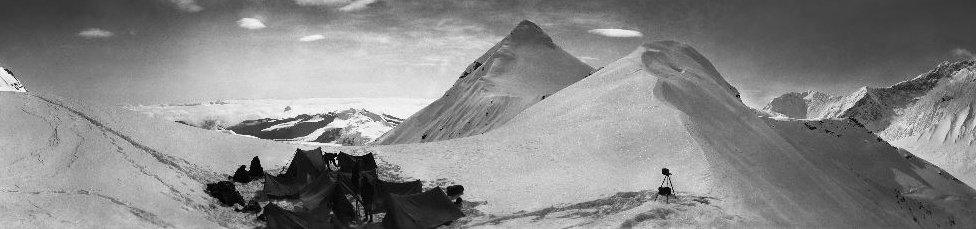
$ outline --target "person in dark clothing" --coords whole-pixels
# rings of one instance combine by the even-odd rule
[[[446,189],[446,194],[448,195],[449,199],[453,201],[458,207],[461,207],[462,200],[459,196],[463,195],[464,189],[464,187],[460,185],[451,185],[453,186],[448,186]]]

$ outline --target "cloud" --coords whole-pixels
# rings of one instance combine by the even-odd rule
[[[328,6],[345,5],[350,3],[354,1],[351,0],[295,0],[295,3],[302,5],[324,6]]]
[[[609,37],[642,37],[643,35],[641,32],[632,30],[618,29],[593,29],[588,31],[589,33]]]
[[[954,56],[962,58],[976,58],[976,54],[975,54],[971,51],[967,49],[961,48],[956,48],[951,51],[951,52]]]
[[[362,10],[368,8],[370,5],[378,2],[378,0],[295,0],[296,4],[308,6],[316,6],[337,7],[338,10],[344,12],[350,12]]]
[[[114,36],[113,32],[98,28],[89,28],[81,31],[76,35],[89,39],[93,39],[106,38]]]
[[[299,41],[305,42],[309,42],[314,41],[325,39],[325,36],[321,34],[313,34],[315,35],[310,35],[299,38]]]
[[[266,28],[267,27],[261,20],[254,18],[242,18],[236,22],[239,24],[237,25],[243,28],[254,30]]]
[[[178,9],[188,12],[198,12],[200,11],[204,8],[197,4],[195,0],[170,0],[171,3],[175,4]]]
[[[339,8],[340,11],[347,12],[357,11],[361,10],[366,9],[369,5],[377,2],[377,0],[358,0]]]

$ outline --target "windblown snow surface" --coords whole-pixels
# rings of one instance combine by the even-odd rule
[[[259,156],[269,168],[285,166],[294,150],[293,146],[237,136],[216,133],[171,122],[152,120],[136,113],[115,108],[84,104],[50,95],[31,93],[0,92],[0,207],[0,225],[6,228],[156,228],[175,227],[182,228],[253,227],[258,225],[252,216],[236,213],[225,207],[218,207],[218,202],[203,192],[205,183],[224,179],[236,164],[245,164],[249,156]]]
[[[465,184],[467,200],[484,202],[475,209],[485,214],[472,214],[463,220],[466,226],[537,228],[592,227],[722,227],[733,226],[845,228],[856,227],[880,228],[885,227],[904,228],[969,227],[975,224],[974,190],[924,161],[889,145],[855,122],[843,120],[803,121],[760,117],[737,98],[737,91],[726,82],[706,59],[688,46],[674,42],[659,42],[644,45],[629,55],[525,110],[504,125],[481,135],[421,144],[358,147],[354,149],[378,153],[380,159],[398,165],[404,176],[424,179],[449,178],[449,182]],[[663,166],[671,169],[679,199],[666,204],[646,191],[658,187]]]
[[[886,88],[862,88],[849,95],[823,106],[827,108],[819,115],[794,116],[786,115],[795,118],[817,119],[828,118],[854,118],[881,137],[897,147],[906,149],[916,155],[937,165],[958,177],[969,185],[976,185],[976,116],[976,60],[965,60],[952,63],[943,63],[931,71]],[[771,103],[767,108],[784,110],[790,107]],[[777,99],[789,97],[785,95]]]
[[[554,44],[551,38],[532,22],[522,20],[509,35],[468,66],[455,83],[443,96],[407,119],[402,123],[376,140],[374,144],[385,145],[436,141],[469,136],[483,133],[502,125],[514,117],[520,112],[561,89],[580,80],[593,72],[593,68],[587,65]]]

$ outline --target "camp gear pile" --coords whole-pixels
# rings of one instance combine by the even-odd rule
[[[272,201],[263,207],[263,213],[257,218],[267,221],[267,228],[343,228],[358,227],[381,228],[433,228],[450,223],[464,216],[460,209],[439,186],[424,192],[420,180],[401,183],[379,180],[377,173],[377,166],[373,153],[358,156],[342,153],[324,153],[320,148],[312,150],[296,150],[291,162],[284,172],[278,175],[263,173],[263,195],[270,200],[295,202],[296,207],[291,211]],[[254,166],[260,164],[256,157],[252,162],[252,170],[244,174],[240,167],[233,180],[243,180],[245,176],[254,174]],[[375,222],[373,217],[382,212],[382,222]],[[243,199],[233,198],[232,202],[244,206]],[[249,202],[248,206],[253,212],[254,204]],[[232,182],[222,181],[223,186]]]

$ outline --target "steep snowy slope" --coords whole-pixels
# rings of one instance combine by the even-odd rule
[[[7,69],[0,67],[0,91],[26,92],[26,90],[22,84],[13,76],[13,72]]]
[[[303,114],[292,118],[278,119],[269,118],[253,120],[247,120],[225,129],[237,134],[246,135],[268,140],[320,143],[336,145],[363,145],[372,141],[391,129],[402,120],[398,118],[383,114],[377,114],[361,109],[351,109],[343,111],[311,115]]]
[[[256,223],[243,215],[218,206],[216,201],[204,193],[204,183],[221,179],[237,165],[246,163],[249,157],[259,156],[269,168],[285,165],[293,146],[213,132],[169,122],[152,120],[130,111],[79,103],[54,96],[25,93],[0,92],[0,181],[0,226],[12,228],[157,228],[169,227],[188,228],[253,227]]]
[[[907,149],[918,156],[940,166],[970,185],[976,185],[976,121],[974,121],[976,102],[976,61],[971,60],[948,66],[949,71],[924,95],[917,97],[916,102],[905,108],[898,110],[890,125],[877,134],[883,138],[889,141],[894,145]]]
[[[505,38],[468,66],[455,83],[443,96],[412,116],[377,140],[375,144],[383,145],[437,141],[480,134],[504,124],[521,111],[563,88],[589,75],[594,70],[554,44],[551,38],[536,25],[528,21],[523,21]]]
[[[794,117],[811,119],[830,118],[854,118],[895,146],[906,149],[923,158],[945,169],[970,185],[976,184],[976,140],[974,133],[976,125],[973,119],[973,105],[976,101],[976,76],[974,76],[976,61],[967,60],[953,63],[943,63],[933,70],[887,88],[863,88],[839,100],[828,103],[823,113]],[[775,102],[792,96],[788,94],[776,99],[767,106],[769,111],[793,109],[794,105]],[[816,106],[813,101],[805,101],[808,106]]]
[[[561,228],[571,226],[604,227],[661,225],[668,226],[700,226],[744,225],[820,227],[962,227],[976,223],[972,188],[939,174],[938,170],[916,159],[903,157],[895,148],[879,140],[859,125],[838,121],[826,124],[834,135],[806,127],[802,121],[779,121],[758,117],[737,98],[738,92],[726,82],[706,59],[688,46],[673,41],[646,44],[631,54],[525,110],[501,127],[481,135],[422,144],[364,147],[359,150],[376,152],[382,160],[399,165],[404,175],[428,180],[444,177],[465,185],[468,200],[487,202],[478,210],[499,215],[525,210],[510,217],[475,219],[469,225]],[[662,178],[659,172],[662,167],[671,168],[680,198],[677,204],[665,204],[657,201],[613,202],[619,200],[646,200],[644,192],[623,192],[655,189]],[[608,206],[600,202],[631,207],[609,213],[575,214],[589,206]],[[558,212],[567,217],[548,217]]]

